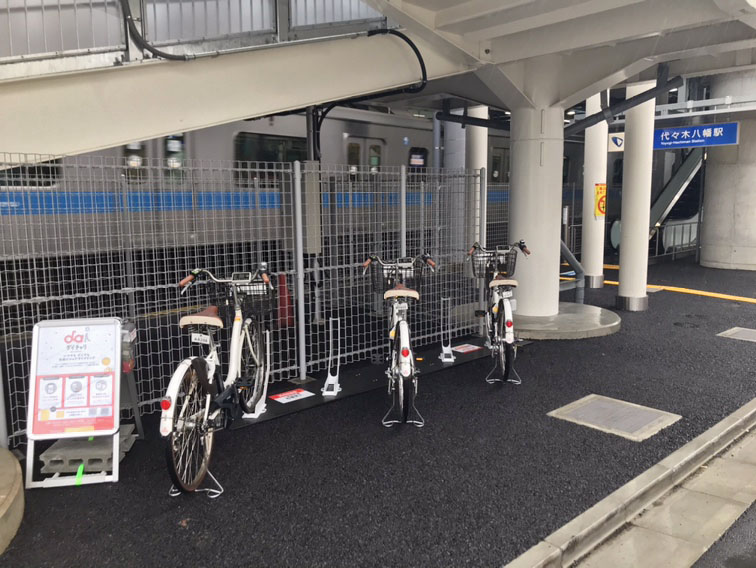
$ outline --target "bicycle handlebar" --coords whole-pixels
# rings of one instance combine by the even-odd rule
[[[376,255],[370,255],[366,261],[362,264],[363,268],[363,276],[366,274],[367,270],[373,261],[378,262],[382,266],[387,266],[391,267],[396,266],[399,262],[386,262]],[[424,253],[413,258],[413,263],[420,259],[431,268],[434,273],[437,266],[437,264],[428,253]]]
[[[507,245],[510,249],[516,247],[520,249],[524,253],[526,257],[532,254],[526,245],[524,240],[519,240],[521,241]],[[486,253],[493,253],[497,252],[496,249],[487,249],[483,247],[477,242],[475,242],[470,249],[466,255],[471,256],[476,250],[480,250]]]
[[[178,283],[179,288],[184,288],[192,283],[200,274],[205,273],[213,282],[220,284],[247,284],[247,282],[242,282],[231,279],[219,279],[208,270],[206,269],[196,269]],[[256,276],[260,276],[263,281],[272,291],[273,287],[268,273],[267,266],[258,268],[256,272],[252,276],[250,282],[254,280]]]

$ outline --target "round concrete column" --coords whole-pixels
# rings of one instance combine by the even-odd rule
[[[587,129],[585,133],[584,158],[583,205],[582,216],[582,245],[581,260],[585,273],[586,286],[590,288],[602,288],[604,279],[603,270],[604,251],[605,217],[596,217],[594,207],[594,193],[596,184],[606,184],[608,125],[605,120]],[[600,95],[598,94],[586,99],[586,115],[589,116],[600,111]]]
[[[740,121],[739,145],[708,149],[707,156],[702,225],[700,262],[703,266],[728,269],[756,270],[756,183],[756,151],[756,120],[743,118]],[[725,74],[712,78],[712,98],[750,94],[756,92],[756,71]]]
[[[488,128],[467,125],[465,129],[466,135],[466,169],[471,171],[486,168],[488,160]],[[479,240],[481,220],[478,215],[480,194],[479,187],[475,182],[468,185],[466,201],[467,219],[467,233],[465,241],[467,246]],[[475,118],[488,119],[488,106],[477,106],[468,109],[468,116]]]
[[[653,153],[653,137],[655,113],[655,101],[653,99],[626,112],[621,221],[619,288],[617,300],[617,308],[631,311],[643,311],[648,308],[647,283],[650,208]],[[626,92],[627,99],[654,87],[654,81],[628,85]]]
[[[466,133],[460,124],[452,122],[443,122],[443,131],[444,135],[443,146],[443,161],[445,169],[462,171],[465,167],[466,149]],[[461,191],[453,191],[451,197],[453,210],[458,214],[451,220],[451,238],[453,243],[459,243],[460,248],[466,246],[465,215],[465,202],[466,194]],[[461,114],[461,110],[452,110],[452,114]],[[437,254],[437,251],[431,251],[431,254]]]
[[[526,259],[519,255],[515,277],[520,282],[516,292],[517,304],[517,315],[522,316],[555,316],[559,310],[559,271],[561,234],[560,230],[562,190],[563,144],[563,109],[559,107],[530,109],[513,109],[511,131],[512,160],[509,223],[509,240],[514,242],[524,238],[533,255]]]

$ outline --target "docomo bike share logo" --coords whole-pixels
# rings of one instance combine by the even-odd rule
[[[83,333],[77,333],[75,329],[69,334],[64,337],[64,341],[67,345],[74,344],[81,344],[86,343],[90,341],[88,334],[89,328],[85,328]]]

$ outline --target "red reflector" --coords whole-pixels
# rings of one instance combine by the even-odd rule
[[[409,349],[405,347],[406,348],[402,348],[401,353],[402,356],[404,357],[408,357],[410,353]]]
[[[513,321],[511,320],[507,320],[506,323],[506,327],[511,328],[513,325]]]
[[[163,398],[160,403],[162,410],[168,411],[171,407],[171,402],[170,398]]]

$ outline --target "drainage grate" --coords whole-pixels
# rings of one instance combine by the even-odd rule
[[[635,441],[641,441],[646,439],[679,420],[681,416],[663,411],[595,394],[591,394],[581,399],[547,414],[549,416],[568,421],[617,435]]]
[[[716,335],[723,337],[747,341],[756,342],[756,330],[747,328],[735,327],[718,334]]]

